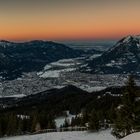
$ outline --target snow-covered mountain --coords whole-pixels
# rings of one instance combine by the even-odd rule
[[[3,40],[1,40],[0,43],[0,76],[4,78],[5,79],[12,79],[16,78],[22,74],[24,72],[38,71],[42,70],[45,65],[51,62],[57,61],[61,59],[74,58],[80,56],[83,52],[79,50],[75,50],[63,44],[61,44],[49,41],[42,41],[36,40],[28,42],[22,43],[16,43]]]
[[[102,54],[101,56],[94,59],[93,60],[88,62],[88,66],[87,67],[86,66],[84,71],[89,71],[92,73],[110,74],[124,74],[128,73],[135,74],[139,74],[140,72],[140,36],[127,36],[119,41],[111,48],[107,51]]]

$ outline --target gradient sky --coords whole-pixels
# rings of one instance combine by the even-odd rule
[[[119,38],[126,35],[131,34],[140,34],[140,0],[0,0],[0,39],[17,40],[25,40],[38,39],[53,40],[62,39],[60,40],[71,39],[106,39]]]

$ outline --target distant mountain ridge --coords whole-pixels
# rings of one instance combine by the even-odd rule
[[[140,35],[136,36],[128,36],[123,38],[116,43],[113,47],[106,51],[102,53],[103,52],[96,50],[93,49],[89,50],[82,50],[74,49],[63,44],[50,41],[35,40],[27,42],[22,43],[8,42],[10,41],[1,40],[0,43],[0,77],[2,77],[5,81],[5,79],[9,80],[14,79],[21,76],[23,72],[41,71],[44,67],[46,64],[57,61],[61,59],[66,59],[79,57],[83,56],[85,57],[92,56],[92,54],[102,54],[102,55],[92,59],[87,59],[85,63],[86,63],[85,67],[80,68],[80,71],[85,72],[89,72],[95,74],[140,74]]]
[[[124,74],[128,73],[135,74],[139,74],[140,72],[140,36],[129,36],[125,37],[119,41],[111,48],[107,51],[103,53],[100,57],[96,58],[91,61],[88,62],[88,70],[89,72],[89,68],[91,73],[109,74]],[[87,69],[86,67],[84,71],[86,71]]]
[[[16,43],[3,40],[1,40],[0,43],[0,76],[1,76],[5,79],[13,79],[18,77],[24,72],[38,71],[43,69],[44,66],[48,63],[62,59],[73,58],[81,56],[82,52],[79,50],[75,50],[63,44],[53,42],[49,41],[45,41],[37,40],[21,43]]]

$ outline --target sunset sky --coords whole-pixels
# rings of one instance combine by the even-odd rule
[[[140,0],[0,0],[0,39],[15,40],[29,40],[36,39],[55,40],[59,40],[86,39],[110,39],[119,38],[126,35],[131,34],[140,34]]]

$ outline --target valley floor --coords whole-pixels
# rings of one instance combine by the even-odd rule
[[[8,138],[1,138],[0,140],[115,140],[117,139],[110,134],[110,130],[107,130],[103,131],[94,133],[86,132],[87,131],[81,132],[76,132],[78,131],[72,132],[60,132],[48,133],[44,134],[32,135],[20,136]]]

